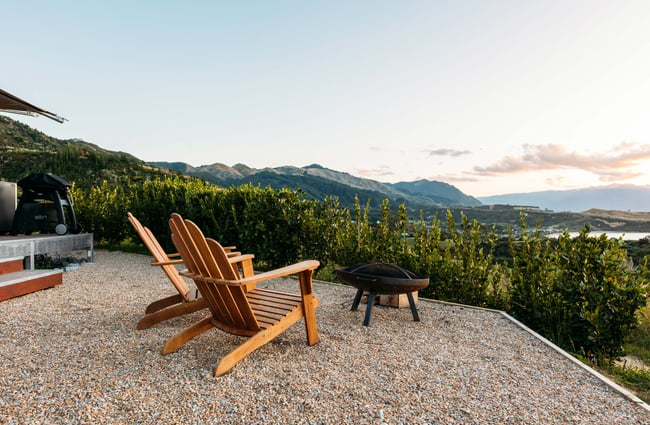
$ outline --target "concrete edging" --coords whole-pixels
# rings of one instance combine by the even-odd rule
[[[555,351],[599,380],[612,389],[636,404],[650,413],[650,405],[642,400],[632,392],[576,358],[572,355],[513,317],[504,311],[482,307],[468,305],[419,297],[419,301],[434,303],[484,311],[498,314],[525,331]],[[312,280],[314,282],[331,285],[342,286],[350,286],[343,284],[318,280]]]
[[[533,330],[504,311],[443,301],[424,298],[419,298],[419,300],[434,303],[473,309],[481,310],[498,314],[505,318],[520,328],[527,332],[540,341],[596,378],[612,389],[635,403],[646,411],[650,412],[650,405],[642,400],[632,392],[578,359],[552,342]]]
[[[576,364],[596,378],[600,380],[611,388],[632,401],[650,413],[650,405],[645,402],[629,390],[623,387],[606,376],[582,362],[541,335],[526,326],[505,312],[500,311],[500,314],[516,325],[529,333],[564,357]]]

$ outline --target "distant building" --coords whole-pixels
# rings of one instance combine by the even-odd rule
[[[529,206],[521,205],[512,206],[514,207],[512,208],[516,210],[521,210],[533,212],[541,212],[542,210],[540,207],[536,206]]]
[[[492,204],[487,206],[490,211],[499,210],[508,210],[513,209],[518,211],[522,210],[532,212],[541,212],[543,211],[540,207],[536,206],[519,205],[501,204]]]

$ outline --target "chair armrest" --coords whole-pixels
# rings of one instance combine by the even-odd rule
[[[234,256],[229,256],[228,261],[239,274],[241,278],[245,278],[255,275],[254,269],[253,262],[254,255],[250,254],[240,255]],[[245,287],[250,290],[255,288],[255,284],[250,284]]]
[[[179,260],[175,260],[156,262],[151,262],[150,265],[153,266],[160,266],[169,265],[182,264],[184,263],[182,259],[177,259]]]
[[[228,260],[231,264],[253,259],[254,258],[254,254],[243,254],[238,253],[238,255],[228,257]]]
[[[186,270],[181,271],[180,274],[189,278],[202,280],[208,282],[212,282],[232,286],[239,286],[251,284],[290,275],[302,272],[308,270],[314,270],[321,264],[316,260],[307,260],[298,263],[273,270],[261,273],[245,278],[238,280],[227,280],[197,275]]]
[[[273,270],[260,273],[255,275],[238,281],[241,284],[255,283],[286,276],[299,273],[308,270],[314,270],[321,264],[316,260],[306,260],[298,263]]]

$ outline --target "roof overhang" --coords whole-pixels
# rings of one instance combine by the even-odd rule
[[[41,115],[61,123],[65,122],[65,118],[60,117],[53,113],[40,108],[25,101],[1,89],[0,90],[0,112],[5,112],[12,113],[35,116]]]

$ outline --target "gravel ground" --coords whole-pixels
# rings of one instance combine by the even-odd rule
[[[373,424],[650,424],[650,411],[610,387],[499,313],[419,300],[420,322],[413,322],[410,310],[375,306],[369,328],[362,326],[363,310],[350,312],[354,288],[315,282],[315,294],[322,301],[316,312],[321,343],[307,347],[303,326],[297,324],[270,343],[256,351],[221,379],[212,376],[217,359],[238,345],[241,339],[214,329],[203,334],[164,358],[160,352],[165,339],[206,315],[206,311],[165,322],[143,332],[134,329],[148,302],[174,293],[160,270],[149,266],[149,256],[97,251],[94,263],[83,264],[78,270],[65,273],[63,285],[0,303],[0,424]],[[268,285],[292,291],[299,289],[295,279],[271,281]]]

